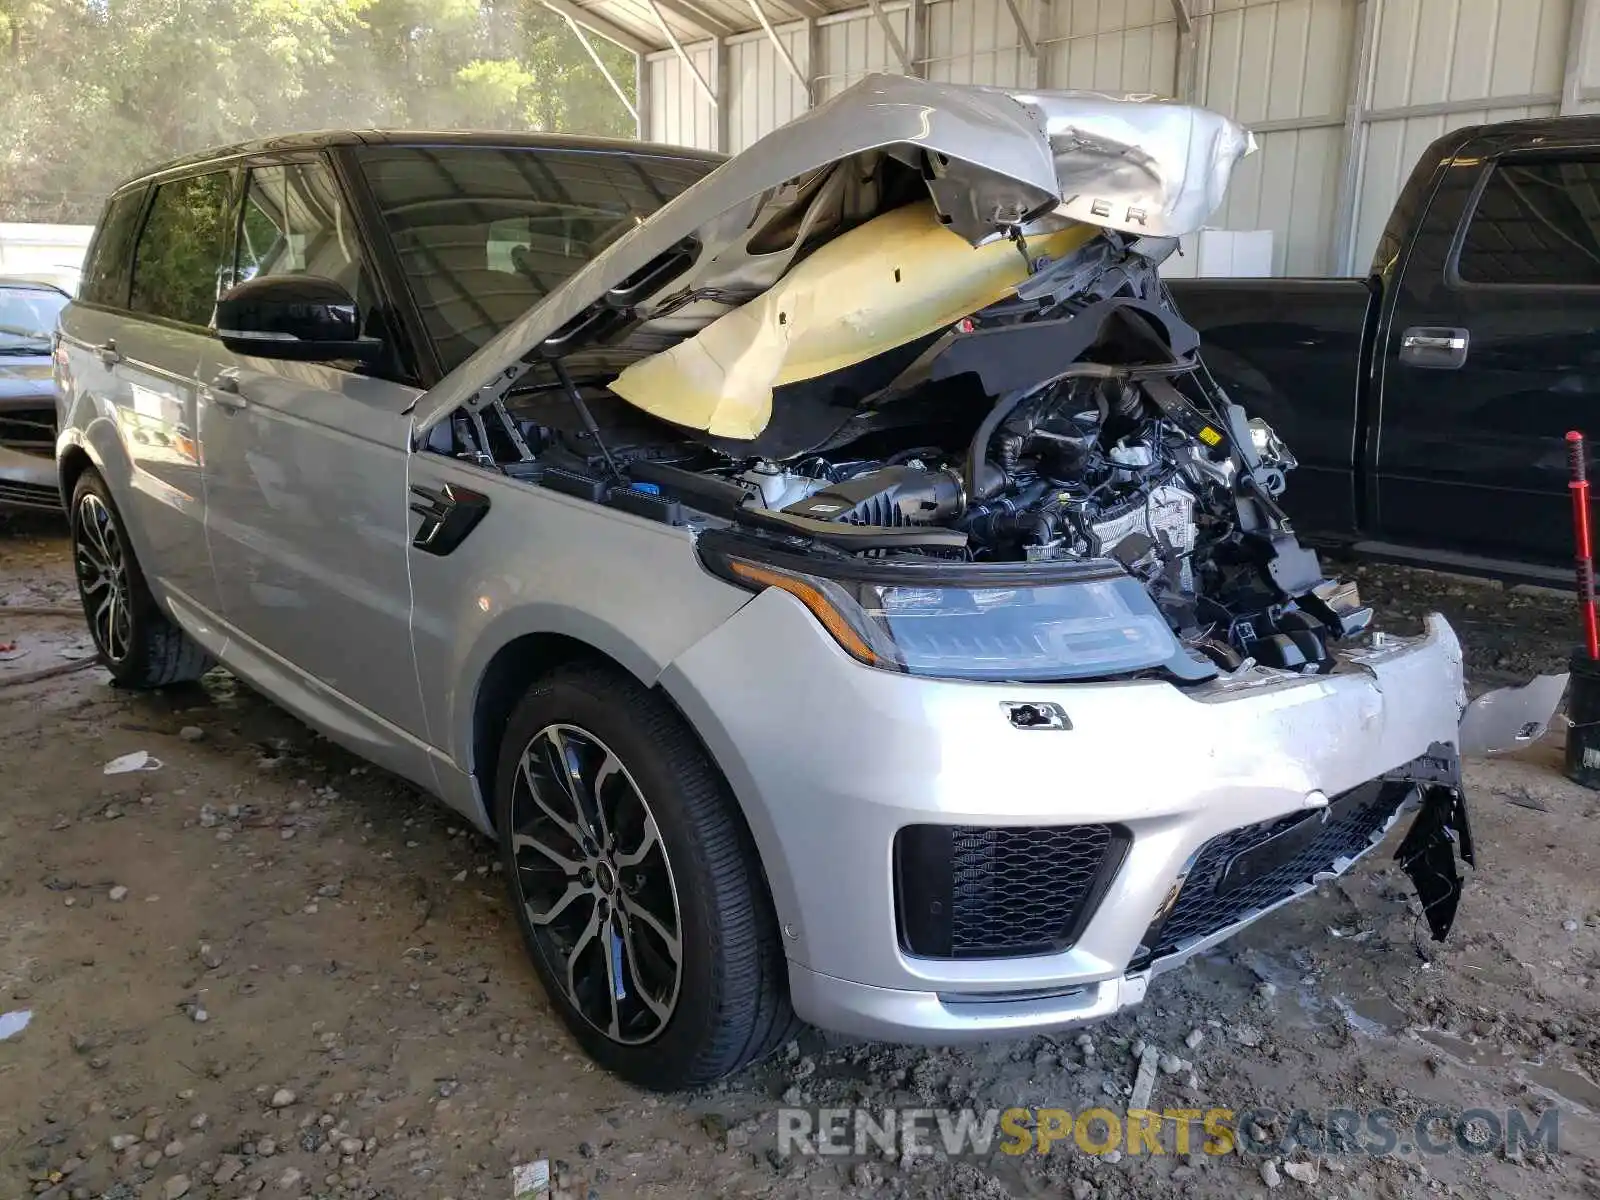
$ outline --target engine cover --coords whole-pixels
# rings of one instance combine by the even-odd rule
[[[929,471],[909,466],[891,466],[868,472],[825,487],[782,511],[820,521],[891,527],[930,523],[959,511],[964,497],[961,479],[949,470]]]

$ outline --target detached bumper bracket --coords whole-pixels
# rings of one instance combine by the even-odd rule
[[[1394,857],[1414,884],[1434,941],[1443,942],[1452,928],[1463,889],[1463,880],[1456,866],[1457,857],[1470,866],[1476,866],[1475,851],[1460,776],[1460,760],[1453,747],[1439,743],[1396,776],[1417,784],[1422,792],[1422,807]]]

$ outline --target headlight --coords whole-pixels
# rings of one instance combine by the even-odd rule
[[[707,533],[700,538],[701,558],[715,574],[752,590],[777,587],[798,599],[849,655],[868,666],[921,676],[990,681],[1053,681],[1105,677],[1164,666],[1183,678],[1208,678],[1215,670],[1186,654],[1145,589],[1113,564],[1076,564],[1044,570],[1003,564],[887,564],[868,560],[814,561],[789,554],[770,554],[741,540]]]

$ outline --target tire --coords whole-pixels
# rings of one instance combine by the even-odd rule
[[[100,659],[121,686],[145,690],[194,681],[213,665],[205,652],[162,612],[151,592],[126,535],[125,526],[104,479],[92,468],[86,468],[75,486],[69,515],[79,596]]]
[[[496,781],[496,825],[514,912],[531,958],[553,1004],[586,1052],[604,1068],[639,1086],[665,1092],[707,1084],[769,1054],[796,1029],[777,924],[752,840],[724,781],[684,722],[666,702],[617,669],[583,664],[562,669],[535,683],[510,715],[501,744]],[[556,777],[563,764],[578,781],[585,822],[578,822],[572,791]],[[674,917],[680,954],[671,961]]]

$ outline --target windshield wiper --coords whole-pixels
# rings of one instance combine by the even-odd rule
[[[11,356],[33,356],[48,355],[52,352],[49,340],[44,340],[37,342],[19,345],[0,345],[0,355]]]

